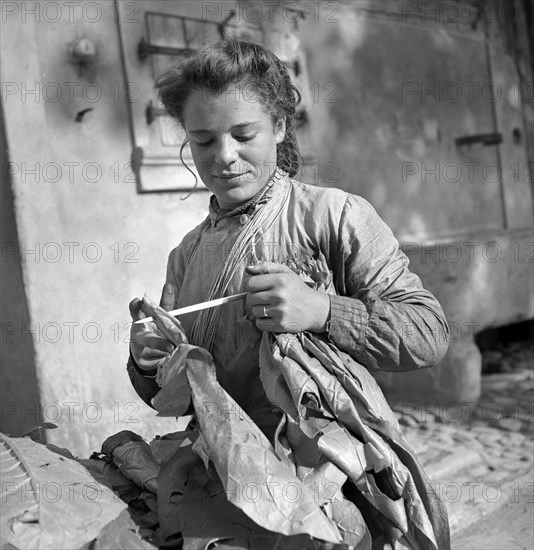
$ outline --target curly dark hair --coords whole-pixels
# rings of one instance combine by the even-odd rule
[[[202,90],[214,93],[222,93],[232,85],[247,92],[253,92],[270,114],[274,123],[280,119],[285,119],[286,131],[283,141],[277,145],[277,165],[292,177],[298,172],[300,165],[300,156],[295,132],[296,118],[296,108],[302,97],[293,83],[285,65],[270,51],[254,43],[236,40],[225,39],[208,45],[193,53],[176,68],[161,75],[156,80],[155,87],[163,104],[169,115],[183,124],[184,105],[192,91]]]

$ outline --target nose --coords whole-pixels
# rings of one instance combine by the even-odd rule
[[[238,143],[230,136],[223,136],[219,141],[216,148],[215,155],[215,161],[223,165],[230,165],[238,160]]]

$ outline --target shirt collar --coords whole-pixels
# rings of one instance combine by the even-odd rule
[[[225,218],[240,216],[240,217],[247,216],[247,220],[251,218],[261,207],[269,201],[273,194],[276,186],[281,178],[282,179],[287,173],[277,167],[263,188],[245,203],[233,209],[222,209],[219,204],[215,195],[211,195],[209,207],[209,215],[212,225],[216,226],[219,221]]]

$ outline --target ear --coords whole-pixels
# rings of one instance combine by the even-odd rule
[[[274,125],[275,140],[276,144],[280,144],[283,140],[285,136],[286,132],[286,125],[285,118],[279,118]]]

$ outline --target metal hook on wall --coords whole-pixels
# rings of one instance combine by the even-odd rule
[[[85,71],[93,64],[97,56],[97,48],[93,41],[87,38],[79,38],[68,44],[67,48],[67,52],[71,60],[78,65],[78,76],[82,76]]]

